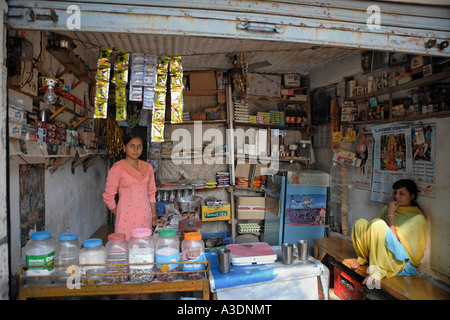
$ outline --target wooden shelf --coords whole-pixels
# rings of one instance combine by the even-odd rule
[[[235,154],[236,159],[243,159],[254,160],[273,161],[279,161],[288,162],[292,161],[299,162],[308,162],[312,159],[308,158],[294,157],[278,157],[258,156],[239,154]]]
[[[433,118],[449,117],[450,115],[450,109],[449,111],[445,111],[429,113],[425,114],[418,115],[405,117],[398,117],[390,119],[378,120],[356,121],[342,121],[342,123],[349,124],[353,124],[357,125],[364,124],[380,124],[396,122],[412,121]]]
[[[183,95],[186,96],[208,96],[215,95],[219,93],[225,93],[225,90],[183,90]]]
[[[398,85],[392,87],[379,90],[369,93],[363,95],[359,95],[354,97],[346,97],[345,100],[352,101],[357,100],[370,99],[369,98],[378,96],[411,88],[438,81],[448,78],[450,78],[450,71],[446,71],[444,72],[437,73],[429,76],[414,80]]]
[[[295,130],[306,131],[307,129],[307,127],[293,127],[283,126],[268,124],[249,123],[243,122],[238,122],[234,121],[233,124],[236,126],[244,126],[249,127],[266,128],[276,129],[287,130]]]
[[[190,121],[185,121],[181,123],[171,123],[170,121],[166,121],[165,124],[166,125],[192,125],[196,122],[202,122],[202,124],[212,124],[227,123],[227,120],[188,120]]]
[[[93,73],[77,58],[73,52],[68,49],[64,48],[51,48],[50,53],[66,68],[60,73],[55,77],[58,78],[69,72],[79,79],[73,84],[71,88],[75,89],[80,83],[85,82],[89,84],[95,82],[95,77]]]

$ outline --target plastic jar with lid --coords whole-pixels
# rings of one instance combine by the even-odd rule
[[[155,257],[156,263],[174,263],[179,262],[180,250],[179,240],[174,229],[164,229],[159,231],[159,235],[156,240],[156,248]],[[178,273],[172,273],[175,271],[179,271],[180,269],[179,264],[156,264],[156,271],[161,273],[157,274],[156,278],[160,281],[170,281],[178,279]]]
[[[50,266],[46,267],[26,268],[26,276],[32,276],[36,278],[27,278],[27,282],[31,284],[39,284],[39,285],[51,283],[53,277],[50,277],[54,271],[53,264],[54,266],[55,246],[55,240],[51,237],[51,233],[48,231],[38,231],[31,234],[31,239],[27,244],[24,251],[25,251],[26,266]],[[45,276],[43,277],[37,277],[39,276]]]
[[[128,273],[128,265],[122,265],[128,263],[128,243],[125,234],[121,233],[113,233],[108,235],[108,241],[105,246],[106,254],[106,271],[107,275],[106,278],[106,282],[113,283],[123,282],[128,280],[128,275],[122,275],[122,273]],[[120,280],[118,276],[119,270],[120,266]]]
[[[181,261],[186,262],[205,261],[204,248],[204,243],[202,239],[201,233],[197,232],[189,232],[184,235],[184,239],[182,243],[181,250]],[[204,263],[191,263],[187,264],[182,264],[182,271],[193,271],[188,273],[182,273],[184,279],[189,280],[197,280],[203,278],[206,274],[200,270],[204,270]]]
[[[155,251],[153,238],[152,235],[152,230],[147,228],[138,228],[131,231],[131,236],[128,243],[130,270],[130,281],[144,283],[154,281],[155,275],[151,274],[154,269],[154,265],[150,263],[154,263],[154,255]],[[132,265],[132,263],[149,263],[148,265]]]
[[[78,265],[79,261],[79,255],[81,246],[78,240],[78,237],[76,233],[68,233],[59,235],[58,240],[56,247],[55,254],[55,265],[66,265],[66,267],[55,267],[55,272],[57,275],[61,275],[61,277],[55,277],[56,282],[62,284],[67,282],[68,277],[71,273],[67,273],[67,268],[72,265]]]
[[[83,241],[83,247],[80,252],[79,258],[80,268],[81,281],[85,284],[95,284],[99,283],[104,282],[106,270],[105,266],[106,258],[106,250],[102,244],[102,240],[97,238],[93,238]],[[93,265],[91,266],[82,266],[84,265]]]

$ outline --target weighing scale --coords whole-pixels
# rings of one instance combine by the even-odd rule
[[[268,264],[273,263],[277,260],[277,255],[269,245],[268,243],[262,242],[256,243],[230,244],[226,246],[230,251],[230,260],[232,265],[237,266],[255,265],[264,264]]]
[[[175,207],[179,212],[183,218],[178,222],[178,230],[183,234],[190,232],[198,232],[202,226],[202,222],[199,218],[199,212],[201,197],[193,195],[188,196],[178,197],[173,199]]]

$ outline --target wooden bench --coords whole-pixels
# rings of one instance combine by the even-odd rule
[[[400,300],[450,300],[450,293],[445,290],[418,276],[396,276],[391,278],[383,278],[381,281],[381,290]],[[351,261],[357,258],[352,242],[340,237],[328,237],[330,238],[314,239],[314,254],[315,258],[321,261],[327,254],[346,267],[351,269]],[[367,266],[361,266],[353,270],[364,278],[366,275]]]

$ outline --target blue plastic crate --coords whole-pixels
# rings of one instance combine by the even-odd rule
[[[221,237],[223,242],[223,245],[232,244],[232,239],[231,234],[227,231],[219,231],[221,232],[211,233],[202,233],[202,239],[213,238]]]

